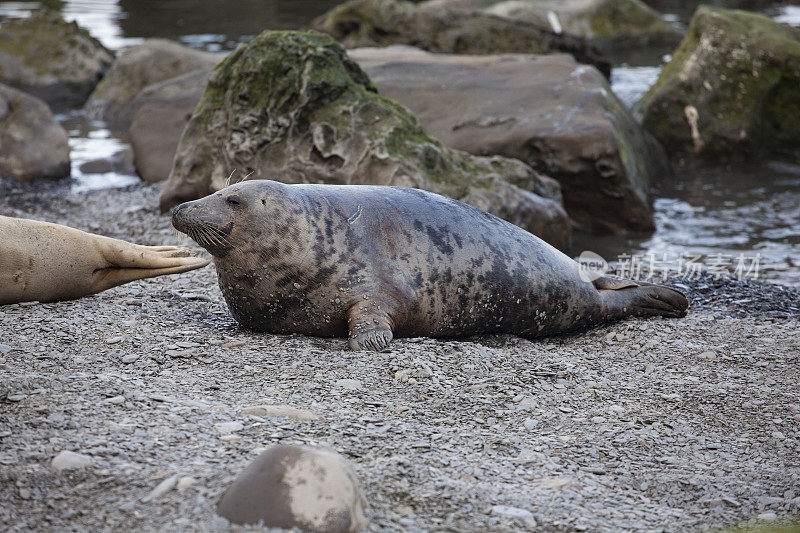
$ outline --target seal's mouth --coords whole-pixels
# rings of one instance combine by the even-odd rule
[[[212,221],[202,219],[196,211],[196,206],[189,205],[193,202],[189,202],[177,206],[172,212],[172,224],[177,230],[186,234],[216,257],[223,258],[234,248],[229,238],[234,225],[232,221],[223,226]]]

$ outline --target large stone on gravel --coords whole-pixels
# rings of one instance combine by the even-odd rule
[[[51,466],[54,470],[59,471],[85,468],[91,466],[93,461],[91,457],[86,455],[66,450],[62,451],[53,458],[51,462]]]
[[[263,520],[263,526],[326,533],[361,532],[368,525],[363,513],[366,501],[359,487],[357,479],[352,469],[342,456],[331,450],[306,446],[275,445],[261,454],[240,474],[222,497],[218,505],[218,514],[235,524],[255,524]]]
[[[133,101],[142,89],[148,86],[198,70],[210,70],[222,59],[223,55],[196,50],[165,39],[150,39],[139,45],[130,48],[121,53],[107,74],[91,95],[85,107],[90,116],[129,125],[134,111]]]
[[[583,39],[570,35],[553,33],[549,27],[494,16],[476,11],[468,11],[435,5],[428,6],[393,0],[352,0],[338,6],[311,23],[312,28],[329,34],[349,48],[406,44],[434,52],[470,54],[525,53],[569,53],[582,63],[592,64],[607,76],[610,74],[610,63]]]
[[[146,87],[137,95],[132,104],[134,110],[130,133],[136,171],[143,180],[151,183],[165,180],[169,175],[179,140],[197,104],[204,93],[210,70],[200,70]]]
[[[343,48],[329,36],[314,32],[264,32],[250,43],[237,49],[214,71],[202,99],[183,133],[168,182],[161,196],[162,212],[183,201],[200,198],[224,187],[233,173],[232,182],[247,176],[276,179],[288,183],[371,184],[414,187],[433,191],[474,205],[525,228],[558,247],[567,244],[569,221],[561,205],[557,183],[517,160],[500,157],[479,157],[445,147],[428,134],[405,108],[380,96],[366,74],[347,56]]]
[[[408,107],[428,131],[447,146],[479,155],[496,154],[519,159],[559,181],[567,212],[581,230],[596,233],[650,232],[654,226],[648,199],[650,182],[670,173],[664,151],[654,139],[641,130],[623,104],[617,99],[601,74],[591,67],[578,64],[568,55],[544,55],[463,56],[425,53],[406,48],[390,47],[386,49],[364,49],[351,51],[351,55],[365,70],[384,95]]]
[[[701,7],[695,12],[686,36],[663,69],[657,81],[635,106],[635,112],[646,128],[659,138],[669,151],[710,159],[722,157],[740,159],[778,155],[800,161],[800,29],[777,23],[764,16],[748,12]]]
[[[6,20],[0,27],[0,81],[40,98],[55,108],[62,108],[82,105],[113,61],[113,54],[74,22],[65,22],[57,13],[45,10],[34,11],[30,18]]]
[[[47,104],[40,100],[15,89],[0,84],[0,176],[29,181],[41,178],[62,178],[70,175],[70,165],[68,136],[66,132],[56,120]]]
[[[585,38],[590,43],[603,50],[611,50],[635,46],[664,45],[677,45],[683,36],[682,32],[675,24],[665,21],[658,12],[638,0],[511,0],[497,3],[484,9],[484,12],[516,20],[524,21],[548,27],[553,23],[548,19],[548,13],[552,12],[561,28],[564,32]]]

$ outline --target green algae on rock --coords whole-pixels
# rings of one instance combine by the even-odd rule
[[[40,98],[56,108],[82,105],[113,61],[113,54],[74,22],[66,22],[55,12],[47,10],[37,10],[29,18],[7,20],[0,28],[0,81]]]
[[[517,160],[500,157],[479,157],[445,147],[426,132],[405,107],[380,96],[370,79],[331,37],[317,32],[287,32],[267,31],[232,53],[215,70],[200,101],[181,138],[171,173],[160,200],[162,212],[181,202],[205,196],[247,176],[275,179],[288,183],[319,183],[393,185],[420,188],[464,200],[525,228],[558,247],[566,245],[570,231],[568,218],[562,207],[558,184]]]
[[[555,33],[548,27],[480,12],[449,7],[436,4],[418,5],[406,1],[386,0],[351,0],[338,6],[312,22],[311,28],[329,34],[348,48],[405,44],[433,52],[468,54],[529,53],[539,54],[556,53],[569,53],[579,62],[593,65],[608,77],[610,73],[610,63],[593,47],[580,37]]]
[[[723,157],[733,159],[772,157],[776,156],[800,162],[800,30],[773,21],[762,15],[741,11],[701,7],[694,14],[687,34],[654,85],[635,105],[634,111],[645,127],[661,140],[669,151],[700,159]]]

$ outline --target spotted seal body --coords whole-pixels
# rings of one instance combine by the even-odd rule
[[[222,292],[236,321],[253,330],[323,336],[349,336],[353,349],[384,349],[393,337],[454,337],[486,333],[509,333],[532,338],[582,328],[596,323],[637,315],[685,316],[689,303],[683,294],[668,288],[603,277],[592,282],[582,281],[576,262],[525,230],[463,203],[423,190],[383,186],[287,184],[266,180],[252,180],[233,185],[210,196],[178,206],[173,213],[173,225],[196,240],[213,255]]]

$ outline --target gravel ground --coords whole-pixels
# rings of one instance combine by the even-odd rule
[[[348,352],[345,340],[257,334],[240,329],[227,312],[212,266],[185,274],[141,281],[73,302],[0,307],[0,530],[163,531],[226,530],[229,526],[212,509],[235,475],[263,448],[276,443],[328,444],[351,460],[370,504],[367,514],[374,531],[680,531],[714,529],[726,524],[797,516],[800,511],[800,298],[799,291],[761,283],[737,283],[705,279],[683,283],[694,300],[691,314],[682,320],[636,319],[565,337],[531,341],[508,336],[489,336],[466,340],[399,339],[388,353]],[[1,214],[47,220],[144,244],[193,244],[172,231],[168,218],[156,214],[157,187],[143,185],[76,196],[60,188],[28,188],[0,183]],[[266,403],[310,410],[318,419],[247,415],[242,409]],[[56,471],[50,461],[64,449],[88,456],[91,465],[83,469]]]

